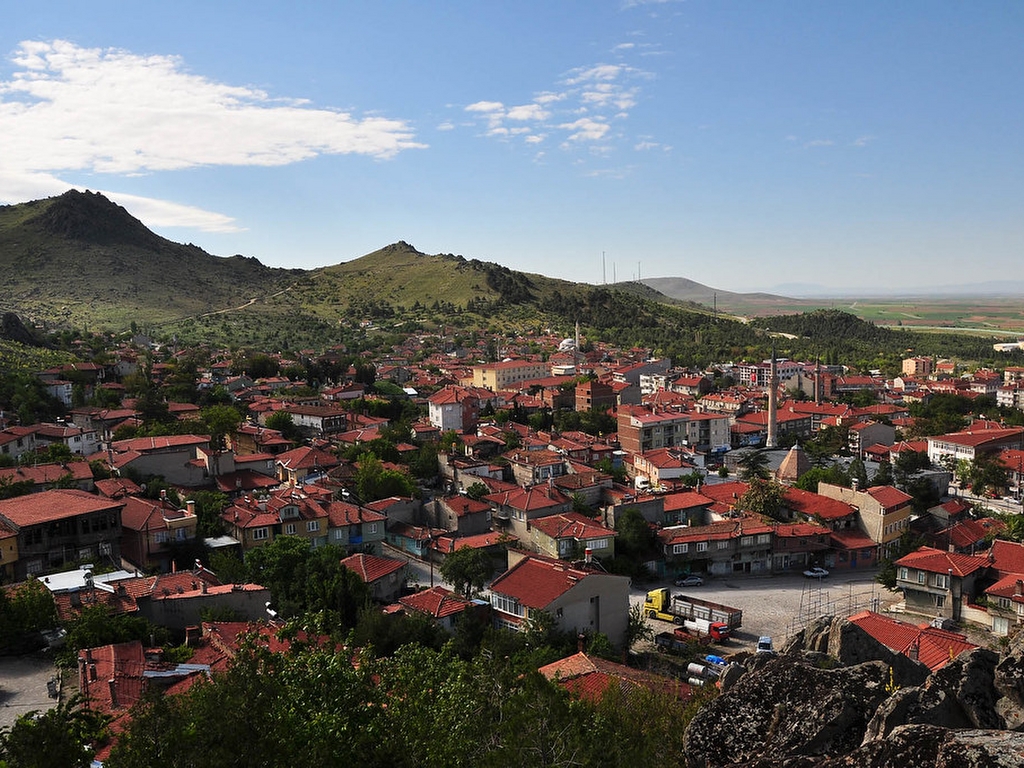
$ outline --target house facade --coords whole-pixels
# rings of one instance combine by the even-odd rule
[[[0,522],[17,534],[17,559],[10,569],[15,580],[20,581],[30,576],[62,569],[70,564],[83,561],[110,560],[119,564],[122,533],[120,513],[125,503],[72,489],[56,489],[0,501]]]

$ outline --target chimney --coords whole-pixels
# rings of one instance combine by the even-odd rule
[[[118,700],[116,685],[116,682],[114,678],[110,678],[108,681],[109,690],[110,694],[111,706],[114,710],[119,707]]]
[[[592,549],[588,547],[585,550],[585,562],[589,564],[592,563]]]
[[[166,490],[162,489],[161,489],[160,494],[160,500],[165,503],[167,499],[167,495]]]
[[[584,653],[586,637],[584,634],[580,633],[577,637],[577,647],[578,653]]]
[[[97,678],[97,668],[95,663],[89,663],[89,680],[94,682]]]
[[[1018,579],[1015,583],[1014,595],[1019,596],[1024,595],[1024,580],[1020,580]]]
[[[195,500],[189,499],[186,503],[188,514],[191,516],[195,516],[196,512],[196,504]]]

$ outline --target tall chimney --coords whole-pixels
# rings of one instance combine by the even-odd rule
[[[117,693],[116,682],[114,678],[109,678],[108,683],[111,703],[111,707],[115,709],[119,707]]]
[[[771,449],[777,447],[777,393],[778,383],[775,347],[773,341],[771,355],[769,381],[768,404],[768,418],[766,444],[766,448]]]

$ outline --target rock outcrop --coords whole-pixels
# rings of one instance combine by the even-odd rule
[[[693,768],[727,765],[748,768],[874,768],[930,766],[981,768],[1024,765],[1024,632],[1009,647],[1004,656],[980,647],[964,653],[931,674],[923,664],[891,651],[848,620],[823,617],[785,643],[779,656],[750,656],[731,666],[721,682],[721,694],[695,714],[685,734],[685,763]]]
[[[729,691],[703,707],[691,722],[686,735],[686,752],[689,765],[696,767],[731,765],[757,759],[767,759],[779,764],[785,758],[796,756],[836,756],[844,754],[860,746],[869,721],[878,707],[887,698],[888,666],[879,662],[870,662],[850,667],[824,669],[805,664],[792,658],[780,656],[741,677]]]

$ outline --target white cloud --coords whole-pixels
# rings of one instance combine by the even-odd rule
[[[527,120],[538,121],[546,120],[551,114],[538,104],[534,103],[512,107],[507,112],[506,117],[511,120],[529,121]]]
[[[544,141],[546,135],[540,134],[532,134],[525,137],[524,141],[530,144],[538,144]]]
[[[865,135],[859,137],[852,142],[852,145],[858,147],[863,147],[877,138],[876,136],[870,135]]]
[[[625,72],[630,71],[630,68],[623,65],[611,64],[601,64],[586,68],[579,68],[572,70],[569,77],[564,80],[567,85],[577,85],[582,83],[600,81],[610,81],[616,79]]]
[[[17,195],[11,181],[21,179],[23,189],[60,183],[60,192],[73,185],[59,182],[58,174],[74,171],[116,175],[134,175],[207,166],[280,166],[328,154],[360,154],[376,158],[391,158],[403,150],[422,147],[407,122],[378,116],[355,117],[344,111],[310,107],[306,100],[273,98],[264,91],[246,86],[231,86],[187,71],[180,57],[161,55],[143,56],[119,49],[88,49],[66,41],[22,41],[10,59],[19,68],[10,79],[0,81],[0,134],[5,138],[0,163],[0,195]],[[172,202],[134,198],[133,208],[147,223],[224,230],[228,217]]]
[[[567,139],[570,141],[596,141],[602,139],[607,133],[610,127],[605,123],[588,118],[582,118],[571,123],[565,123],[558,126],[560,128],[571,132]]]
[[[613,52],[623,51],[632,49],[636,47],[636,44],[631,42],[618,44],[612,48]]]
[[[829,139],[817,139],[805,143],[803,146],[806,148],[825,147],[829,146],[833,146],[835,142]]]
[[[651,73],[623,64],[599,63],[569,70],[557,84],[557,90],[542,90],[528,103],[507,107],[504,101],[482,100],[465,107],[465,111],[475,115],[478,126],[482,126],[484,135],[506,138],[520,134],[525,143],[535,143],[552,132],[563,132],[558,147],[573,150],[582,143],[599,143],[590,150],[599,154],[609,152],[623,134],[611,135],[609,123],[628,120],[630,110],[638,103],[640,88],[635,81],[652,78]],[[623,43],[616,48],[627,51],[636,43]],[[508,125],[513,121],[525,126],[513,128]]]
[[[542,105],[546,105],[567,99],[567,93],[541,92],[534,100],[535,103]]]
[[[478,101],[464,108],[465,110],[471,112],[492,113],[504,111],[504,106],[502,102],[488,101]]]
[[[453,122],[449,121],[444,121],[434,128],[439,131],[449,131],[454,130],[456,126]]]

